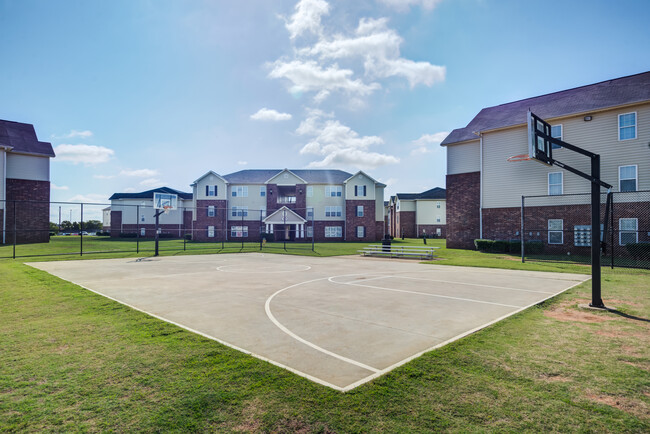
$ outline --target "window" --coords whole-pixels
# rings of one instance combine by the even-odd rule
[[[548,195],[563,195],[563,173],[561,172],[548,173]]]
[[[326,186],[325,191],[325,196],[328,197],[341,197],[342,195],[342,187],[340,186]]]
[[[207,236],[210,238],[213,238],[215,235],[215,227],[213,226],[208,226],[207,232]]]
[[[311,226],[307,226],[306,229],[306,237],[308,238],[312,238],[313,236],[313,227]]]
[[[436,222],[439,223],[441,222],[441,217],[442,216],[438,215],[436,217]]]
[[[313,219],[314,215],[314,211],[313,208],[308,208],[307,211],[307,219]]]
[[[145,228],[141,228],[140,231],[140,236],[144,236],[146,235],[146,231]]]
[[[231,226],[231,237],[236,238],[248,237],[248,226]]]
[[[248,197],[248,186],[233,186],[231,191],[232,197]]]
[[[265,197],[266,195],[266,188],[265,186],[261,186],[260,189],[260,195],[261,197]]]
[[[326,225],[325,230],[325,237],[327,238],[338,237],[342,237],[342,227],[338,226],[331,227]]]
[[[232,207],[231,216],[234,217],[247,217],[248,215],[248,207],[246,206],[242,206],[236,207],[238,206],[234,206]]]
[[[206,196],[217,196],[217,186],[215,185],[206,185]]]
[[[306,196],[309,197],[313,197],[313,186],[307,186],[306,189]]]
[[[365,236],[365,227],[363,226],[357,226],[356,228],[356,232],[357,238],[364,238]]]
[[[399,213],[400,209],[400,201],[398,200],[396,204],[396,211],[398,211]]]
[[[341,217],[342,215],[342,207],[340,206],[326,206],[325,209],[325,216],[328,217]]]
[[[215,212],[215,207],[213,206],[209,206],[207,209],[207,216],[209,217],[213,217],[217,214]]]
[[[364,215],[364,207],[362,206],[357,206],[356,209],[356,216],[359,217],[363,217]]]
[[[260,212],[261,214],[261,218],[265,218],[266,216],[266,206],[261,206]]]
[[[637,165],[630,165],[628,166],[619,166],[619,192],[632,192],[637,191]]]
[[[636,139],[636,112],[630,112],[632,113],[621,114],[618,116],[619,134],[619,140],[623,140]]]
[[[441,228],[436,228],[436,232],[437,236],[441,236]]]
[[[442,202],[438,201],[436,203],[436,208],[441,208],[441,203]]]
[[[551,126],[551,136],[558,139],[563,140],[563,127],[560,123],[560,125],[555,125]],[[563,148],[560,146],[552,143],[552,149],[558,149]]]
[[[638,218],[620,218],[619,221],[619,243],[621,246],[625,245],[629,243],[638,243]]]
[[[143,215],[140,216],[140,221],[143,222],[145,222],[145,216]]]
[[[361,196],[365,197],[367,194],[367,186],[365,185],[361,186],[357,185],[355,185],[355,191],[354,195],[357,196]]]
[[[563,244],[563,219],[548,219],[548,244]]]

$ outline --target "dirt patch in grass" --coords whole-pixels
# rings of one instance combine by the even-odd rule
[[[557,320],[567,322],[567,321],[589,323],[600,323],[612,320],[615,318],[609,318],[604,316],[581,311],[574,309],[554,309],[543,312],[545,316]]]
[[[571,381],[571,378],[558,374],[552,373],[543,373],[538,377],[542,380],[550,382],[558,382],[562,383]]]
[[[650,418],[650,408],[645,402],[638,400],[631,399],[626,397],[618,396],[605,395],[587,394],[587,397],[590,401],[616,408],[627,413],[644,418]]]
[[[263,413],[261,400],[256,398],[247,403],[242,412],[243,421],[238,425],[234,427],[234,431],[239,432],[256,432],[260,431],[262,423],[261,419]]]

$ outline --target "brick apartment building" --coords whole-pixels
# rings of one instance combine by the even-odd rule
[[[399,193],[391,197],[388,206],[388,219],[387,226],[391,236],[398,238],[435,237],[446,238],[446,189],[436,187],[421,193]]]
[[[49,241],[50,162],[55,155],[51,143],[39,141],[33,125],[0,119],[0,244],[21,243],[37,243]]]
[[[160,221],[163,232],[175,235],[192,234],[194,240],[203,241],[255,241],[260,239],[260,234],[267,234],[268,239],[299,242],[316,241],[378,241],[384,236],[384,215],[383,196],[385,186],[361,171],[354,174],[339,170],[245,170],[221,176],[212,170],[191,183],[192,193],[185,193],[166,188],[139,193],[116,193],[111,198],[110,224],[112,237],[126,233],[153,234],[153,221],[136,215],[140,203],[143,210],[151,207],[154,191],[175,192],[179,197],[178,210],[162,216]]]
[[[453,130],[440,145],[447,148],[447,247],[474,249],[473,239],[516,239],[520,237],[521,207],[522,196],[541,196],[534,206],[526,209],[526,218],[532,226],[546,230],[525,235],[539,238],[549,250],[588,254],[589,247],[582,245],[572,236],[563,236],[566,231],[576,232],[580,225],[589,225],[589,203],[570,195],[590,192],[590,182],[556,166],[547,166],[533,161],[507,162],[507,157],[528,153],[526,113],[529,109],[552,125],[552,135],[566,142],[598,154],[601,158],[601,178],[615,188],[624,203],[616,206],[616,217],[614,230],[625,235],[619,237],[618,244],[650,241],[649,231],[650,219],[648,195],[639,192],[650,189],[650,72],[629,76],[482,109],[466,127]],[[589,159],[567,149],[553,147],[553,158],[589,174]]]

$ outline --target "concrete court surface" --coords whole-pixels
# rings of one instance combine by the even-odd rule
[[[275,364],[314,381],[341,391],[349,390],[383,374],[431,349],[441,346],[553,296],[588,279],[585,275],[475,268],[420,264],[410,260],[395,260],[349,256],[324,258],[254,253],[171,257],[106,259],[88,261],[60,261],[28,264],[102,295]]]

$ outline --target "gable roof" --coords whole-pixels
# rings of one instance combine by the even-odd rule
[[[212,175],[222,180],[226,183],[227,183],[227,180],[220,175],[215,172],[211,170],[206,173],[193,182],[190,186],[195,186],[201,180],[206,177],[210,175]]]
[[[415,200],[432,199],[436,199],[441,200],[446,199],[446,189],[436,187],[421,193],[397,193],[395,196],[401,200]]]
[[[161,187],[156,189],[148,190],[143,192],[133,193],[114,193],[108,200],[129,199],[153,199],[154,192],[173,194],[177,194],[180,199],[187,200],[191,200],[194,194],[183,192],[167,187]]]
[[[304,183],[307,183],[307,181],[301,177],[290,170],[285,168],[274,175],[265,182],[269,184],[271,180],[275,178],[284,173],[285,174],[290,174]]]
[[[39,155],[50,157],[55,157],[51,143],[38,141],[35,130],[33,125],[5,120],[0,120],[0,147],[10,148],[11,152]]]
[[[321,184],[341,184],[352,175],[350,173],[339,170],[324,170],[290,170],[290,172],[303,179],[308,183]],[[253,184],[263,184],[278,174],[285,170],[269,169],[247,169],[222,176],[230,183]]]
[[[650,71],[642,73],[557,92],[482,109],[466,127],[453,130],[442,142],[441,146],[472,140],[478,140],[476,133],[501,128],[523,124],[527,123],[526,116],[529,109],[537,115],[545,119],[584,113],[629,104],[650,101]]]
[[[359,171],[345,180],[346,183],[353,178],[359,175],[361,175],[365,176],[370,180],[372,181],[377,185],[381,187],[386,187],[386,185],[377,181],[366,173],[360,170]]]

